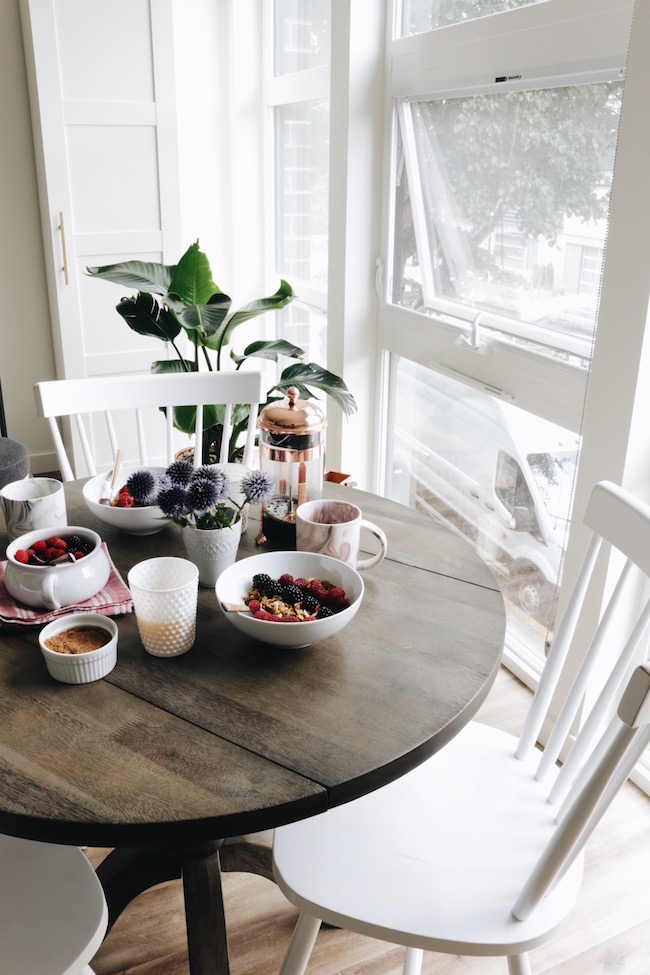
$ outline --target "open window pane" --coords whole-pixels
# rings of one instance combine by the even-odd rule
[[[554,622],[556,589],[560,579],[563,554],[567,538],[579,445],[578,436],[483,392],[400,357],[395,373],[394,421],[389,440],[393,448],[388,479],[388,495],[450,525],[452,529],[466,536],[493,570],[506,597],[509,639],[538,671],[544,659],[544,641]]]
[[[402,36],[416,34],[516,8],[543,1],[544,0],[403,0],[402,13]]]
[[[276,211],[276,268],[292,283],[296,280],[308,282],[312,288],[325,291],[327,286],[327,253],[329,178],[329,100],[310,100],[285,105],[275,109]]]
[[[623,85],[615,82],[400,103],[401,163],[397,189],[393,302],[429,314],[446,312],[471,321],[480,310],[482,326],[495,329],[512,340],[586,364],[590,356],[606,231],[610,191]]]

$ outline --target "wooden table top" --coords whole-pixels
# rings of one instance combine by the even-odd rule
[[[375,789],[418,764],[449,740],[477,711],[497,674],[506,626],[503,601],[493,576],[463,539],[409,509],[361,491],[331,485],[326,493],[354,492],[354,501],[388,536],[388,556],[380,566],[364,572],[365,596],[361,610],[339,636],[300,650],[279,650],[250,640],[224,619],[212,589],[200,589],[196,644],[190,652],[174,659],[156,658],[143,651],[133,614],[115,617],[119,628],[118,665],[107,678],[87,685],[64,685],[49,678],[37,643],[37,629],[0,626],[0,832],[68,844],[110,847],[195,842],[264,830],[311,815]],[[66,485],[69,523],[92,527],[102,535],[123,578],[134,563],[159,554],[185,555],[179,531],[173,524],[154,536],[129,536],[98,522],[84,506],[79,482]],[[238,556],[257,553],[255,510]],[[0,533],[0,553],[7,539]]]

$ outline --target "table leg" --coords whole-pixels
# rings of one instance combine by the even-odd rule
[[[136,896],[159,883],[169,880],[183,878],[190,975],[229,975],[229,966],[218,850],[224,841],[189,848],[121,848],[113,850],[96,869],[105,894],[109,913],[109,930],[121,913]]]

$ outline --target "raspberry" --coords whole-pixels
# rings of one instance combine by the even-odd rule
[[[307,589],[309,584],[308,579],[300,577],[294,580],[294,584],[301,589]]]
[[[78,560],[84,557],[85,553],[81,551],[76,551],[70,554],[74,555],[73,556],[75,560]]]
[[[33,551],[37,552],[41,552],[45,550],[48,546],[46,540],[38,540],[33,543],[31,547]]]
[[[276,617],[269,613],[265,610],[260,609],[253,614],[254,618],[269,621],[273,621],[277,619]]]
[[[119,493],[115,506],[121,508],[132,508],[135,504],[133,497],[127,491]]]
[[[291,615],[293,616],[288,616],[280,617],[279,620],[280,622],[289,623],[293,623],[302,622],[298,616]]]
[[[63,550],[59,548],[55,547],[48,547],[43,554],[43,558],[47,561],[50,562],[58,558],[63,554]]]
[[[29,551],[25,550],[17,550],[14,554],[15,560],[23,564],[29,564],[30,555]]]
[[[68,547],[67,542],[63,539],[57,536],[53,536],[45,539],[45,544],[47,548],[54,548],[59,549],[63,551],[67,551]]]
[[[279,578],[279,582],[285,585],[290,585],[294,583],[294,577],[288,573],[283,573]]]
[[[261,605],[258,599],[251,599],[248,604],[248,609],[254,614],[261,609]]]
[[[340,587],[333,586],[329,591],[328,596],[328,601],[337,602],[346,598],[345,590]]]

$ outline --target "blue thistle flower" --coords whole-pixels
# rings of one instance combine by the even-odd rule
[[[150,471],[146,469],[141,469],[131,473],[127,479],[126,486],[136,505],[143,506],[151,505],[155,501],[156,480],[155,475]]]
[[[240,485],[241,490],[248,502],[259,503],[263,503],[271,498],[275,489],[275,482],[273,477],[269,472],[258,470],[253,470],[246,473],[241,480]]]
[[[170,487],[164,488],[159,492],[156,500],[164,516],[173,519],[183,519],[189,512],[187,493],[186,489],[182,485],[172,484]]]
[[[212,479],[195,475],[187,489],[187,503],[191,511],[198,513],[208,512],[216,505],[220,498],[218,486]]]
[[[190,482],[194,474],[195,469],[190,462],[182,460],[176,460],[167,468],[166,472],[172,483],[176,485],[187,486]]]

